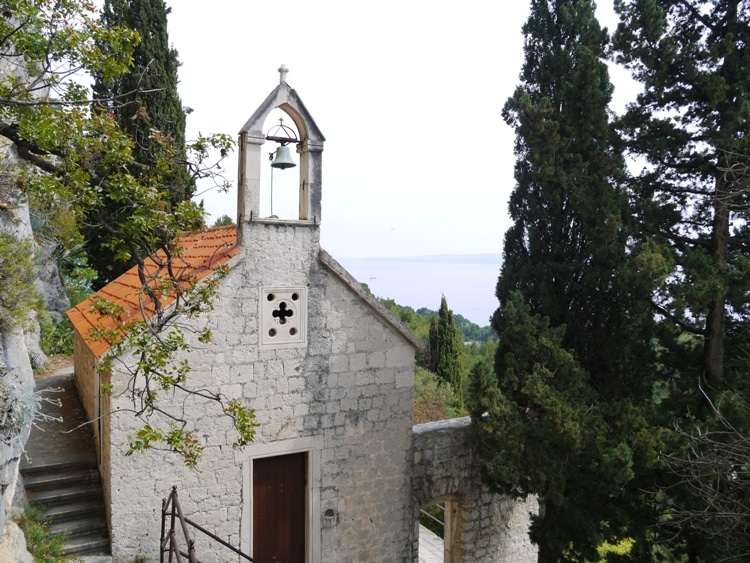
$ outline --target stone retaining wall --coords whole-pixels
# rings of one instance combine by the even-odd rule
[[[450,561],[510,563],[529,563],[537,561],[537,549],[530,541],[528,535],[531,514],[539,509],[535,498],[519,501],[493,494],[481,483],[480,468],[481,462],[477,459],[470,427],[470,417],[414,425],[413,495],[415,500],[415,530],[417,526],[419,509],[445,501],[453,501],[455,538],[451,551]],[[414,536],[418,541],[418,528]]]

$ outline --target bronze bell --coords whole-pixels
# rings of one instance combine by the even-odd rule
[[[284,169],[294,167],[297,165],[292,159],[288,146],[282,145],[276,150],[276,154],[274,159],[272,163],[271,162],[271,167],[275,168]]]

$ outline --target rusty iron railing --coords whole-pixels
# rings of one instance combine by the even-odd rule
[[[229,549],[244,560],[255,563],[251,557],[205,529],[183,515],[178,499],[177,487],[173,486],[168,498],[162,500],[162,518],[160,548],[160,563],[165,563],[165,555],[168,555],[167,563],[182,563],[186,561],[190,563],[200,563],[195,552],[195,540],[190,536],[189,526]],[[179,523],[185,548],[180,547],[179,535],[175,525]],[[167,520],[169,516],[169,528],[167,531]]]

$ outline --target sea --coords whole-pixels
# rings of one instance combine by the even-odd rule
[[[499,274],[501,262],[501,254],[474,254],[470,255],[446,255],[392,258],[358,258],[337,260],[359,281],[367,285],[374,296],[393,299],[397,304],[410,307],[416,310],[425,307],[435,311],[439,309],[442,295],[446,297],[448,306],[455,314],[459,314],[481,327],[489,326],[489,319],[499,305],[495,296],[495,288]]]

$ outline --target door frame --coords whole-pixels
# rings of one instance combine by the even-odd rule
[[[253,542],[252,534],[253,526],[253,460],[257,459],[297,453],[307,453],[306,518],[305,534],[306,558],[306,563],[321,563],[321,534],[320,491],[320,463],[323,440],[322,436],[300,438],[262,444],[253,444],[244,449],[242,459],[243,466],[242,471],[243,479],[242,488],[243,494],[241,526],[241,550],[246,553],[252,554]]]

